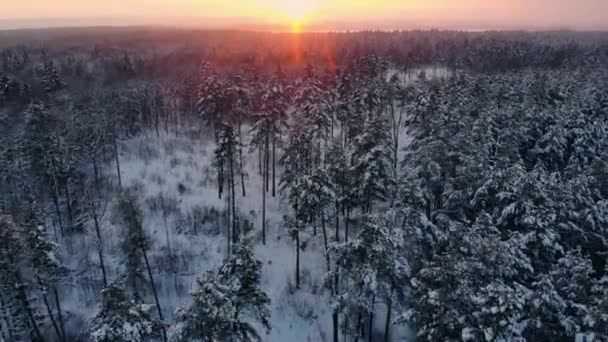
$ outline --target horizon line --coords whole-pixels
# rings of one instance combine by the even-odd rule
[[[276,21],[244,16],[225,17],[217,16],[182,16],[159,18],[146,18],[142,19],[121,17],[98,16],[100,17],[38,17],[10,19],[6,18],[0,18],[0,31],[94,28],[171,28],[176,29],[225,30],[257,32],[291,32],[290,25]],[[327,20],[312,22],[303,25],[301,33],[381,31],[385,32],[400,31],[433,31],[431,30],[475,32],[510,31],[546,32],[568,31],[579,32],[608,32],[608,27],[593,26],[585,27],[577,27],[573,25],[545,25],[511,24],[473,22],[467,23],[455,21],[440,23],[434,23],[430,20],[416,20],[409,18],[387,18],[381,23],[373,23],[378,20],[349,19],[345,20]]]

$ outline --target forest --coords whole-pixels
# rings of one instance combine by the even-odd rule
[[[176,29],[148,27],[0,31],[0,342],[129,342],[152,341],[246,342],[533,341],[608,341],[608,33],[557,31],[553,32],[373,31],[298,34]]]

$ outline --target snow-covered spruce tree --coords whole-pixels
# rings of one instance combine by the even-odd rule
[[[145,233],[143,225],[143,215],[132,189],[128,189],[123,191],[120,195],[117,208],[118,213],[126,230],[125,237],[123,244],[123,249],[126,259],[127,278],[129,283],[132,288],[134,298],[136,302],[141,300],[142,296],[140,292],[139,284],[146,281],[143,275],[144,267],[148,277],[150,286],[153,294],[160,321],[163,321],[163,315],[148,255],[150,244],[149,240]],[[166,341],[166,335],[163,329],[163,337]]]
[[[50,60],[46,60],[44,63],[42,79],[42,83],[44,88],[44,91],[48,94],[52,94],[63,88],[64,84],[61,80],[59,73],[57,69],[54,64],[54,62]]]
[[[159,336],[163,329],[163,323],[152,318],[151,312],[154,306],[153,305],[137,304],[127,298],[124,290],[119,286],[115,284],[111,284],[102,291],[102,302],[100,310],[91,323],[90,332],[90,338],[92,342],[140,342],[147,341],[149,337]]]
[[[260,90],[259,101],[254,105],[255,113],[253,117],[253,124],[251,130],[252,138],[250,148],[258,151],[260,168],[263,181],[262,202],[262,238],[264,245],[266,242],[266,199],[267,193],[270,188],[270,171],[272,167],[272,196],[276,196],[276,162],[277,158],[276,153],[277,145],[281,144],[281,136],[287,127],[287,104],[285,90],[281,82],[275,78],[268,82],[263,89]]]
[[[6,215],[0,215],[0,238],[3,242],[0,246],[0,299],[2,303],[2,325],[6,331],[6,335],[15,340],[45,341],[41,329],[40,317],[28,293],[28,283],[26,277],[26,273],[29,268],[28,247],[26,237],[26,232],[21,226],[17,225],[11,217]]]
[[[332,297],[332,309],[343,316],[343,329],[349,334],[355,336],[361,336],[363,331],[371,342],[373,333],[375,306],[378,300],[391,305],[402,303],[405,289],[404,285],[408,282],[410,274],[410,268],[406,259],[402,254],[403,238],[399,231],[394,228],[394,213],[388,212],[385,217],[379,217],[372,215],[365,216],[360,229],[355,239],[341,244],[334,244],[331,249],[337,268],[326,275],[326,284],[330,287],[334,286],[335,272],[340,273],[340,285]],[[387,314],[387,321],[391,321],[391,313]],[[391,324],[386,324],[387,329]]]
[[[239,137],[232,126],[228,124],[223,124],[219,126],[218,139],[218,143],[215,152],[214,164],[219,165],[225,165],[227,172],[225,176],[226,184],[228,188],[228,207],[231,219],[227,234],[228,244],[228,252],[232,243],[236,243],[240,238],[240,231],[235,188],[236,184],[236,176],[239,170],[237,169],[238,157],[238,152],[241,148]]]
[[[474,225],[470,226],[448,221],[447,217],[440,215],[437,219],[439,225],[448,224],[450,233],[449,239],[440,236],[433,245],[426,245],[433,250],[407,251],[412,261],[412,278],[408,286],[411,293],[408,300],[410,308],[401,318],[415,328],[419,339],[427,341],[444,340],[454,341],[462,339],[474,341],[481,341],[487,338],[491,341],[497,338],[516,338],[522,336],[525,313],[526,297],[531,291],[518,282],[517,279],[530,277],[533,271],[530,260],[522,248],[528,241],[529,237],[515,233],[505,240],[501,238],[500,230],[493,224],[489,215],[482,215]],[[416,225],[406,227],[406,236],[424,241],[430,238],[425,235],[430,233],[432,223],[421,214]],[[427,263],[425,253],[434,254]],[[412,256],[419,253],[418,257]]]
[[[360,200],[362,212],[367,213],[371,212],[373,207],[374,202],[387,199],[387,190],[394,181],[394,177],[391,159],[393,155],[391,151],[392,147],[390,143],[389,130],[386,120],[383,116],[378,116],[367,119],[363,131],[355,137],[353,156],[353,174],[357,188],[357,196]]]
[[[176,315],[178,321],[171,334],[171,341],[198,341],[202,342],[239,341],[245,342],[252,341],[263,341],[253,322],[260,324],[266,329],[270,330],[270,299],[261,288],[261,271],[262,263],[255,258],[250,246],[246,243],[238,243],[233,246],[233,252],[224,262],[217,271],[205,273],[198,281],[198,287],[192,294],[194,302],[188,309],[179,309]]]
[[[57,288],[62,280],[68,275],[68,269],[63,265],[59,259],[57,251],[57,245],[49,239],[46,229],[43,215],[35,200],[30,200],[22,209],[24,227],[27,233],[26,239],[31,260],[32,268],[35,275],[35,281],[39,289],[46,311],[59,340],[64,341],[68,339],[66,332],[64,320],[65,314],[62,310],[61,302]],[[49,301],[49,294],[52,295],[54,305],[57,312],[56,317],[52,307]]]
[[[228,104],[226,93],[227,85],[224,81],[217,73],[209,63],[203,63],[200,69],[201,77],[199,88],[197,105],[196,105],[201,121],[213,130],[215,141],[218,142],[220,129],[224,119],[225,112],[225,108]],[[217,169],[218,196],[221,200],[224,190],[224,178],[225,166],[222,159],[221,162],[215,165]]]

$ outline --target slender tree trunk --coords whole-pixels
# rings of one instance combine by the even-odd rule
[[[42,294],[43,302],[47,311],[47,313],[51,321],[54,330],[60,342],[61,341],[65,341],[65,340],[60,330],[49,303],[48,298],[46,294],[43,289],[43,296]]]
[[[52,198],[54,205],[56,213],[57,219],[60,229],[61,236],[64,236],[63,221],[62,223],[61,211],[59,205],[59,196],[58,191],[59,193],[57,182],[55,177],[53,175],[53,181],[54,183],[52,192]]]
[[[273,134],[272,143],[272,196],[276,198],[276,138]]]
[[[101,185],[99,169],[97,163],[97,157],[95,153],[93,153],[92,158],[93,165],[94,171],[94,179],[97,196],[99,196],[101,192]]]
[[[269,182],[270,166],[269,168],[270,160],[270,143],[268,133],[266,136],[266,149],[265,170],[266,186],[265,191],[269,193],[270,185],[269,187]]]
[[[56,287],[53,287],[53,292],[55,300],[55,303],[57,310],[58,323],[63,337],[63,341],[67,341],[67,338],[65,328],[62,311],[59,299],[58,292]]]
[[[222,198],[224,181],[224,173],[223,166],[224,162],[222,157],[219,162],[218,169],[218,196],[221,201]]]
[[[349,234],[349,230],[350,212],[350,208],[347,206],[345,210],[346,212],[344,220],[345,222],[345,242],[348,242]]]
[[[299,227],[299,223],[297,223],[295,241],[296,239],[296,288],[300,290],[300,238]]]
[[[103,242],[100,228],[99,221],[95,204],[93,199],[91,199],[91,208],[93,216],[95,229],[98,245],[98,254],[102,276],[104,288],[108,286],[107,281],[107,277],[104,259],[103,252]]]
[[[245,176],[243,169],[243,164],[244,166],[243,160],[242,145],[241,147],[242,140],[241,123],[239,122],[238,130],[239,136],[239,167],[241,182],[242,189],[242,193],[243,197],[246,197],[246,193]]]
[[[359,312],[357,316],[357,320],[355,332],[355,337],[354,341],[357,342],[358,342],[360,336],[362,336],[361,332],[363,327],[362,320],[362,314],[359,310]]]
[[[121,173],[119,156],[117,142],[117,138],[115,137],[113,141],[113,149],[116,167],[118,181],[119,189],[122,189],[122,180]]]
[[[70,228],[73,228],[74,223],[72,207],[70,194],[68,180],[66,180],[64,185],[64,189],[68,214],[68,221]]]
[[[263,174],[263,152],[261,147],[258,147],[258,161],[259,175],[262,176]]]
[[[15,340],[13,333],[13,328],[11,320],[8,314],[7,315],[6,305],[2,296],[0,296],[0,311],[2,315],[2,319],[5,322],[7,330],[7,336],[3,337],[8,341],[12,341],[11,342]]]
[[[325,216],[323,212],[321,212],[321,222],[324,240],[324,244],[326,257],[327,269],[329,273],[331,271],[330,262],[330,258],[328,240],[328,236],[326,227]]]
[[[266,190],[265,192],[266,184],[266,178],[267,177],[263,176],[262,199],[262,241],[263,245],[266,245]],[[265,152],[264,157],[264,169],[263,173],[265,173],[266,164],[265,161],[266,157],[267,159],[267,155]]]
[[[25,286],[23,283],[22,278],[19,272],[15,271],[16,286],[19,300],[20,300],[23,306],[24,311],[25,311],[29,321],[30,321],[31,327],[37,340],[41,342],[44,342],[45,340],[42,335],[36,321],[34,313],[31,307],[25,290]]]
[[[147,254],[146,250],[142,250],[142,253],[144,258],[145,264],[150,281],[151,287],[155,301],[155,302],[159,316],[159,320],[162,321],[164,320],[155,283]],[[163,328],[162,327],[163,342],[167,342],[167,338],[165,329]]]
[[[390,326],[392,306],[392,299],[390,298],[388,299],[387,308],[387,313],[385,325],[385,329],[384,342],[389,342],[390,336]]]
[[[336,217],[335,228],[335,242],[340,242],[340,237],[339,233],[340,229],[339,230],[340,224],[340,206],[338,200],[335,201],[336,212],[335,217]]]
[[[369,317],[368,334],[368,342],[372,342],[373,334],[374,315],[373,303],[372,302],[372,307],[370,312],[369,313]]]
[[[229,186],[231,206],[232,216],[232,235],[233,243],[237,243],[239,239],[238,232],[237,233],[238,227],[238,219],[236,211],[236,201],[235,188],[234,165],[234,152],[230,144],[228,148],[229,164]]]

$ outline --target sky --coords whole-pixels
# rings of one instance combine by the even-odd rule
[[[522,29],[564,28],[585,30],[596,29],[608,30],[608,0],[376,0],[372,1],[354,0],[102,0],[0,0],[0,27],[5,28],[58,26],[131,25],[147,24],[174,25],[196,25],[216,27],[237,26],[241,23],[254,24],[276,24],[321,30],[342,29],[438,28],[479,29],[491,28]]]

